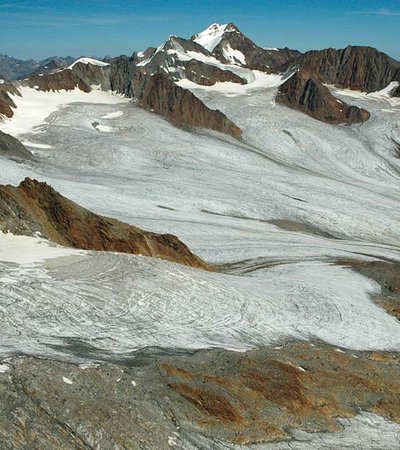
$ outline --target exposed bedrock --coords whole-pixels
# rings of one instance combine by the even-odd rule
[[[32,159],[32,155],[29,151],[19,140],[8,134],[4,133],[0,131],[0,154],[8,157],[26,160],[27,159]]]
[[[347,260],[341,260],[336,263],[338,263],[348,267],[376,281],[381,287],[381,292],[374,297],[374,300],[385,309],[390,314],[400,320],[400,262],[377,261],[367,262]]]
[[[241,138],[242,131],[219,110],[211,110],[199,99],[191,92],[178,86],[172,81],[162,74],[156,74],[152,76],[147,76],[141,74],[135,84],[134,93],[140,105],[149,110],[165,116],[175,124],[186,127],[195,128],[207,128],[227,134],[239,139]]]
[[[30,87],[45,91],[73,90],[77,88],[85,92],[90,92],[93,85],[103,90],[110,90],[110,66],[100,66],[92,64],[86,64],[82,62],[78,62],[73,65],[73,67],[49,73],[33,75],[22,82]]]
[[[303,430],[311,433],[343,430],[337,417],[350,418],[363,411],[374,413],[396,422],[400,422],[400,363],[399,354],[343,351],[319,343],[292,342],[282,347],[257,349],[243,353],[231,352],[220,349],[201,351],[191,356],[169,356],[165,354],[139,353],[115,364],[108,363],[100,366],[84,366],[29,357],[17,357],[2,363],[0,373],[0,447],[4,450],[19,448],[61,449],[92,449],[107,450],[112,448],[141,449],[163,449],[214,448],[213,441],[225,444],[253,444],[285,439],[290,441],[294,430]],[[201,436],[206,446],[191,445]],[[358,444],[358,436],[354,435],[354,449]]]
[[[387,55],[371,47],[348,46],[344,49],[338,50],[332,48],[319,51],[309,51],[300,56],[296,61],[300,68],[300,71],[303,77],[313,78],[314,80],[344,88],[369,92],[379,91],[386,87],[391,81],[400,81],[400,63]]]
[[[111,218],[103,217],[83,208],[59,194],[50,185],[27,178],[18,187],[8,186],[0,186],[0,230],[9,231],[18,235],[32,235],[38,232],[48,239],[62,245],[88,250],[111,251],[144,255],[169,260],[190,266],[205,269],[209,266],[192,253],[186,245],[173,235],[151,233]]]
[[[187,62],[183,62],[182,65],[185,70],[185,77],[189,80],[197,84],[205,86],[210,86],[214,85],[219,82],[230,82],[239,84],[243,85],[247,83],[245,80],[232,72],[228,70],[223,70],[215,66],[209,65],[193,59],[193,60]]]
[[[350,106],[333,96],[327,87],[321,83],[310,78],[303,77],[302,74],[296,73],[280,87],[276,99],[280,103],[285,105],[293,109],[297,109],[320,121],[333,124],[344,123],[350,124],[363,122],[369,119],[370,115],[369,112],[356,106]]]
[[[30,87],[43,91],[58,91],[63,90],[70,91],[78,88],[86,93],[91,91],[90,85],[81,79],[76,73],[71,70],[66,69],[61,71],[48,74],[44,74],[43,76],[35,75],[31,76],[30,78],[23,81],[24,84]]]
[[[15,104],[11,97],[12,95],[16,95],[20,96],[21,95],[14,83],[10,82],[3,82],[0,86],[0,119],[2,115],[10,119],[14,114],[12,108],[16,108]]]

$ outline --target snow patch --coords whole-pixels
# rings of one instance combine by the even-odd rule
[[[276,88],[285,82],[288,78],[281,75],[273,74],[269,74],[259,71],[248,71],[246,75],[252,75],[247,78],[248,83],[244,85],[230,82],[219,82],[211,86],[202,86],[188,80],[184,79],[177,81],[176,84],[195,93],[196,90],[211,91],[215,91],[220,93],[236,95],[242,94],[246,94],[251,91],[259,89]],[[244,74],[240,74],[244,77]]]
[[[73,384],[72,380],[70,380],[70,379],[66,377],[62,377],[64,383],[71,385]]]
[[[36,128],[46,123],[46,118],[59,109],[66,105],[77,102],[103,104],[110,104],[127,103],[129,100],[109,92],[97,91],[86,93],[77,88],[72,91],[66,91],[48,92],[40,91],[27,87],[19,87],[21,97],[17,95],[11,95],[13,101],[17,107],[14,111],[13,117],[9,119],[6,118],[0,121],[0,130],[13,136],[17,137],[29,132],[39,131]]]
[[[5,373],[9,371],[10,369],[9,365],[5,364],[0,364],[0,373]]]
[[[80,63],[88,65],[88,64],[103,67],[105,67],[110,65],[109,63],[105,63],[105,62],[90,58],[81,58],[79,59],[69,66],[68,65],[67,69],[72,69],[76,64]]]
[[[105,115],[100,118],[104,119],[112,119],[120,117],[124,114],[123,111],[115,111],[117,112],[112,112]]]
[[[75,249],[62,247],[47,240],[39,237],[16,236],[11,233],[6,233],[0,232],[0,261],[5,262],[11,262],[23,265],[31,265],[34,263],[46,261],[46,260],[60,257],[74,255],[81,255],[83,252]]]
[[[243,65],[247,64],[246,63],[245,55],[241,52],[239,50],[233,49],[228,43],[226,47],[226,48],[223,49],[223,56],[232,64],[238,64],[238,62]]]

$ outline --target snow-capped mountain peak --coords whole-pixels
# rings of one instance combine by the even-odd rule
[[[213,23],[205,30],[200,33],[193,36],[192,40],[202,46],[209,51],[212,52],[215,48],[221,41],[223,37],[226,32],[237,32],[238,30],[236,26],[232,23],[220,25],[221,24]]]

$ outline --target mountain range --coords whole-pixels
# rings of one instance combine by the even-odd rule
[[[264,48],[255,43],[234,24],[214,24],[190,37],[170,36],[158,46],[116,57],[50,58],[44,61],[20,61],[4,56],[0,61],[0,325],[0,448],[81,449],[293,450],[353,448],[400,449],[400,81],[400,62],[374,48],[361,46],[303,52],[287,48]]]

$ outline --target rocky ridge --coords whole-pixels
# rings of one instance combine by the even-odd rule
[[[170,80],[164,74],[160,73],[149,77],[145,76],[140,77],[134,91],[135,96],[141,106],[151,111],[165,116],[175,124],[179,126],[183,126],[193,128],[206,128],[225,133],[240,140],[242,131],[219,110],[211,110],[199,99],[191,92],[178,86]]]
[[[117,220],[97,215],[83,208],[64,197],[47,184],[26,178],[18,187],[8,186],[0,186],[0,230],[18,235],[26,235],[31,236],[39,233],[44,237],[61,245],[88,250],[108,251],[137,254],[165,259],[198,268],[207,269],[208,265],[191,252],[188,247],[175,236],[167,234],[157,234],[145,231]]]
[[[337,86],[341,88],[345,88],[367,92],[379,91],[385,88],[393,81],[400,81],[400,63],[387,55],[371,47],[355,46],[349,46],[344,49],[337,50],[331,48],[319,51],[313,51],[307,52],[297,58],[293,63],[298,64],[301,76],[312,78],[317,81]]]
[[[350,106],[333,96],[327,87],[320,82],[310,78],[304,77],[301,73],[297,73],[280,86],[276,99],[277,102],[294,109],[301,111],[318,120],[328,123],[335,124],[344,123],[348,124],[364,122],[369,119],[370,115],[368,111],[354,106]]]

